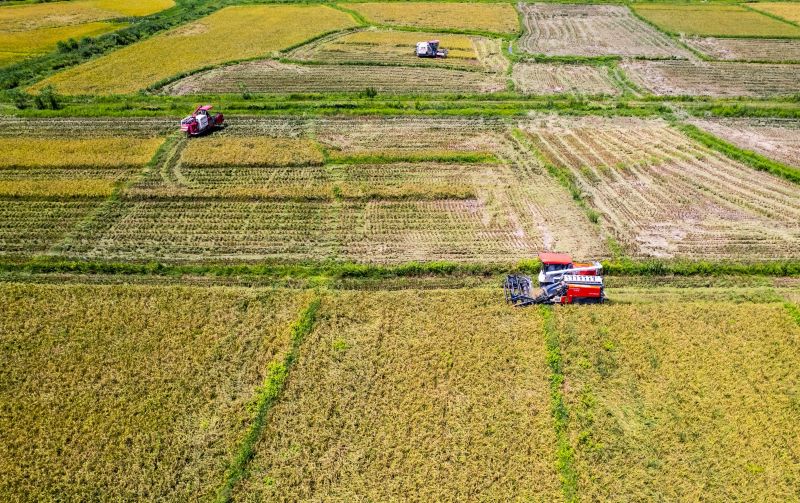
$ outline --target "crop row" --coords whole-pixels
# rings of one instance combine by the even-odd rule
[[[677,60],[675,61],[627,61],[621,64],[632,81],[639,86],[657,95],[752,96],[766,97],[795,94],[798,90],[797,77],[800,72],[800,65],[723,62],[694,62]]]
[[[698,37],[688,37],[683,39],[688,45],[712,58],[720,60],[773,62],[789,61],[800,62],[800,40],[794,39],[728,38]]]
[[[550,123],[545,127],[526,127],[534,144],[553,164],[568,169],[594,207],[602,213],[606,227],[620,238],[635,255],[744,258],[777,257],[796,258],[800,236],[800,200],[795,185],[726,158],[693,142],[677,131],[657,121],[639,121],[626,126],[610,121],[567,121]]]
[[[354,65],[308,65],[286,64],[271,60],[262,60],[223,67],[187,77],[165,87],[164,92],[178,95],[198,93],[230,93],[243,91],[265,93],[337,92],[362,92],[369,87],[381,93],[446,93],[458,92],[475,93],[505,90],[506,85],[503,78],[475,72],[439,68]]]
[[[800,169],[800,121],[792,120],[735,119],[720,119],[714,120],[709,119],[705,120],[693,120],[693,124],[711,133],[744,149],[754,151],[768,157],[796,167]]]
[[[216,135],[190,141],[181,154],[181,163],[190,167],[200,167],[234,165],[239,166],[262,166],[319,165],[323,163],[323,153],[313,141],[305,139],[258,137],[229,137]]]
[[[13,138],[21,140],[29,138],[64,139],[86,139],[107,137],[132,137],[145,138],[162,137],[176,130],[176,122],[174,118],[148,118],[144,117],[128,118],[88,118],[72,117],[28,118],[4,116],[2,126],[0,130],[0,141],[8,141],[4,138]]]
[[[638,3],[633,7],[637,13],[667,32],[691,35],[717,36],[800,37],[800,27],[773,18],[741,5],[701,4]]]
[[[38,201],[7,199],[0,199],[0,254],[28,254],[45,252],[60,240],[76,225],[91,214],[102,203],[94,200]]]
[[[585,95],[621,95],[621,89],[614,83],[607,67],[595,65],[532,63],[519,63],[514,65],[512,77],[516,87],[521,92],[531,94],[552,94],[569,93]]]
[[[71,139],[55,139],[12,137],[0,138],[0,149],[3,153],[0,163],[0,169],[16,168],[71,167],[104,167],[115,168],[143,166],[151,159],[155,151],[162,142],[161,138],[140,139],[131,137]]]
[[[365,2],[363,3],[347,3],[342,5],[357,12],[373,23],[431,29],[478,31],[486,31],[498,33],[514,33],[518,31],[518,23],[516,11],[509,3],[470,3],[392,2]]]
[[[688,57],[687,51],[678,47],[670,38],[643,22],[635,18],[626,6],[600,5],[555,4],[520,4],[519,7],[524,16],[525,32],[519,42],[520,48],[527,52],[538,54],[576,56],[601,56],[606,55],[639,56],[668,58],[675,57]]]

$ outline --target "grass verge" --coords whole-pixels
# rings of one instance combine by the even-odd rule
[[[550,369],[550,394],[551,410],[557,441],[557,467],[565,500],[570,503],[577,501],[577,473],[574,466],[574,452],[570,442],[567,430],[569,421],[569,412],[566,405],[563,392],[564,377],[559,335],[555,325],[553,307],[543,306],[540,309],[543,319],[543,328],[545,337],[547,356],[547,362]]]
[[[732,144],[722,140],[704,131],[693,125],[681,123],[676,125],[684,134],[708,147],[721,153],[732,159],[745,164],[757,170],[769,172],[775,175],[795,183],[800,184],[800,170],[773,160],[751,151],[742,149]]]
[[[320,298],[316,297],[305,309],[291,328],[291,345],[290,349],[281,361],[272,361],[263,385],[258,390],[256,398],[256,413],[251,426],[238,449],[234,459],[226,474],[225,480],[217,495],[217,502],[227,502],[231,500],[233,487],[246,475],[247,466],[254,454],[254,447],[260,436],[266,422],[267,414],[272,406],[278,399],[283,389],[290,370],[297,357],[301,345],[304,339],[312,330],[320,304]]]

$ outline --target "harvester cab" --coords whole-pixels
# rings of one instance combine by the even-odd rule
[[[603,279],[601,275],[602,266],[599,262],[583,263],[574,263],[570,255],[561,253],[540,253],[539,258],[542,265],[538,277],[539,288],[534,291],[531,277],[522,275],[508,275],[504,283],[504,289],[506,301],[516,306],[525,306],[537,304],[578,304],[603,303],[605,299]]]
[[[189,136],[198,136],[215,129],[223,127],[224,119],[223,114],[219,113],[212,115],[210,112],[212,105],[203,105],[197,107],[193,113],[182,120],[180,124],[181,131],[185,132]]]
[[[420,42],[417,43],[415,53],[417,57],[424,58],[446,58],[448,53],[447,49],[439,49],[439,40],[432,40],[434,41]]]

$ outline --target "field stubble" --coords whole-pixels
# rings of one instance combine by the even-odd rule
[[[726,141],[730,142],[743,149],[751,150],[789,165],[800,168],[800,121],[796,120],[740,118],[742,119],[693,119],[691,123]]]
[[[753,39],[731,38],[697,37],[684,37],[683,41],[697,50],[714,59],[732,61],[786,62],[800,62],[800,40],[794,39]]]

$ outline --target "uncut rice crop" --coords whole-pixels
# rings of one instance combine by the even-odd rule
[[[735,119],[697,119],[690,121],[695,125],[726,141],[734,144],[744,149],[754,151],[765,156],[796,167],[800,168],[800,121],[788,119],[774,119],[739,118]]]
[[[515,33],[520,30],[516,10],[509,3],[471,3],[449,2],[440,3],[424,2],[366,2],[362,3],[341,4],[346,8],[354,10],[372,22],[382,24],[434,29],[467,30],[475,30],[499,33]]]
[[[585,501],[613,500],[624,494],[627,499],[641,501],[753,500],[788,501],[795,499],[800,482],[800,442],[800,424],[797,420],[800,404],[800,329],[780,302],[767,304],[685,301],[611,306],[600,309],[568,308],[555,311],[560,338],[565,380],[564,393],[569,413],[568,429],[574,455],[578,494]]]
[[[458,69],[471,69],[479,71],[484,69],[472,39],[467,35],[378,30],[365,30],[327,37],[299,47],[291,51],[287,56],[291,59],[303,61],[313,61],[329,63],[361,63],[388,64],[414,66],[431,66]],[[417,42],[434,39],[440,40],[440,47],[449,49],[448,58],[418,58],[415,54],[414,49]]]
[[[800,254],[800,195],[795,184],[732,160],[695,142],[660,120],[586,118],[577,119],[557,118],[536,120],[522,126],[528,133],[535,147],[552,165],[567,171],[574,179],[590,205],[600,213],[600,224],[635,256],[753,259],[771,258],[797,258]]]
[[[291,6],[283,5],[252,5],[226,7],[208,16],[58,73],[33,86],[33,91],[51,83],[59,92],[72,95],[89,94],[118,94],[131,93],[181,73],[231,60],[258,57],[293,45],[326,32],[355,26],[355,22],[349,15],[326,6],[316,5]]]
[[[174,0],[72,0],[67,2],[31,3],[4,6],[0,11],[0,32],[19,32],[42,28],[49,28],[71,26],[123,17],[144,16],[163,10],[175,5]]]
[[[723,97],[724,96],[754,96],[758,97],[785,96],[796,94],[798,90],[797,77],[800,73],[800,65],[755,63],[683,61],[637,61],[631,60],[620,63],[627,75],[634,84],[656,95],[678,96],[683,95]]]
[[[11,168],[56,167],[109,167],[142,166],[150,160],[163,140],[160,138],[102,137],[79,139],[8,137],[0,137],[0,150],[4,153],[0,158],[0,170]]]
[[[180,95],[202,93],[241,92],[242,88],[250,92],[272,93],[333,92],[362,92],[367,88],[373,88],[382,94],[477,92],[489,92],[506,90],[505,78],[476,72],[440,68],[355,65],[301,65],[281,63],[273,60],[262,60],[227,66],[187,77],[165,87],[165,93]]]
[[[621,95],[621,90],[613,81],[608,67],[593,65],[530,63],[516,63],[513,69],[512,78],[517,89],[525,94],[556,94],[567,93],[587,95]]]
[[[684,42],[699,51],[714,59],[730,61],[789,62],[800,62],[800,40],[792,39],[735,38],[693,37],[685,37]]]
[[[117,286],[6,284],[0,285],[0,369],[0,432],[0,470],[0,496],[4,500],[54,500],[66,497],[77,500],[184,500],[213,498],[253,416],[251,403],[271,361],[282,357],[289,345],[289,327],[308,300],[307,293],[256,289],[121,285]]]
[[[181,156],[182,163],[191,166],[259,165],[263,166],[318,165],[323,163],[323,155],[321,151],[313,141],[305,139],[295,139],[260,137],[230,137],[215,135],[189,141]]]
[[[688,51],[679,47],[667,36],[633,16],[627,7],[614,5],[579,5],[554,3],[555,4],[520,4],[519,8],[524,16],[525,32],[519,41],[519,47],[524,51],[537,54],[573,56],[600,56],[604,55],[641,56],[657,58],[689,57]]]
[[[498,291],[465,289],[448,291],[342,292],[324,297],[315,330],[308,336],[280,402],[273,407],[245,479],[233,491],[235,501],[335,500],[340,501],[555,501],[561,497],[555,458],[556,446],[549,406],[548,372],[540,316],[536,311],[513,310],[498,302]]]
[[[795,23],[800,23],[800,5],[792,2],[758,2],[748,4],[748,7],[778,16]]]
[[[706,4],[688,4],[684,5],[668,4],[642,4],[633,4],[633,9],[640,15],[666,32],[706,36],[750,36],[773,37],[800,37],[800,28],[738,5]]]
[[[11,197],[25,197],[29,196],[48,197],[102,197],[111,195],[115,186],[114,181],[102,179],[74,179],[70,180],[0,180],[0,196]]]
[[[52,51],[56,48],[57,42],[71,38],[77,40],[86,37],[95,37],[121,28],[127,25],[122,23],[102,22],[93,22],[81,24],[64,26],[39,28],[23,31],[16,31],[10,32],[0,30],[0,65],[7,64]]]
[[[86,218],[102,204],[101,200],[83,200],[79,199],[63,201],[0,199],[0,255],[20,255],[46,252],[63,238],[77,225]]]

